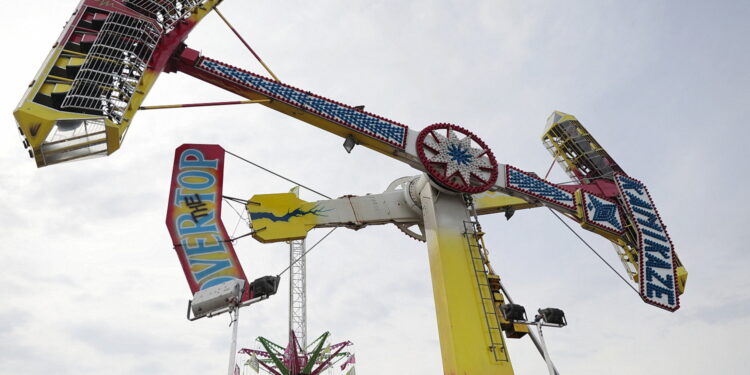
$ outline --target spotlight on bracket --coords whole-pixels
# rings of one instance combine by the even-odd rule
[[[225,313],[235,311],[241,307],[247,306],[261,301],[267,299],[276,293],[280,282],[280,276],[264,276],[255,280],[247,286],[244,280],[240,280],[234,279],[199,291],[194,295],[194,299],[189,301],[187,312],[187,319],[191,321],[206,317],[213,317]],[[248,286],[250,291],[250,299],[241,303],[241,299]],[[193,315],[191,318],[191,311]]]
[[[514,304],[501,304],[501,310],[506,320],[510,322],[525,322],[527,319],[525,309],[522,305]]]
[[[199,291],[194,295],[194,299],[188,302],[188,320],[192,320],[208,316],[216,315],[234,308],[238,303],[244,291],[245,285],[245,280],[234,279]],[[190,317],[191,309],[195,318]]]
[[[354,137],[354,136],[350,134],[346,138],[344,142],[343,146],[347,152],[347,153],[351,153],[352,150],[358,143]]]
[[[561,309],[553,308],[547,308],[543,309],[538,309],[539,314],[535,318],[536,321],[542,320],[546,323],[560,326],[560,327],[568,325],[564,313]]]
[[[276,294],[279,284],[280,276],[265,276],[254,280],[250,285],[251,291],[253,297],[267,297]]]

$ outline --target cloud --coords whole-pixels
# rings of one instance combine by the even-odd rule
[[[170,339],[161,335],[157,332],[150,332],[142,331],[134,327],[129,328],[102,324],[84,323],[70,328],[69,333],[72,341],[83,343],[89,346],[102,356],[128,356],[141,357],[158,353],[162,354],[171,352],[180,353],[190,348],[190,346],[178,340]]]

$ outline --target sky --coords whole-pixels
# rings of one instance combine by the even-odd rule
[[[515,299],[530,311],[549,306],[565,310],[569,326],[544,330],[552,360],[562,374],[744,374],[749,350],[745,341],[750,332],[750,257],[748,253],[747,154],[750,83],[750,3],[742,1],[425,1],[225,1],[219,7],[282,81],[350,105],[365,104],[368,111],[419,129],[441,121],[471,129],[491,147],[499,162],[544,175],[552,159],[539,140],[547,117],[554,109],[574,114],[627,173],[646,183],[690,276],[678,312],[670,313],[646,304],[545,209],[521,211],[508,221],[501,215],[481,217],[493,266]],[[8,4],[0,28],[5,53],[1,61],[5,89],[0,92],[0,110],[6,120],[0,128],[0,250],[4,265],[0,278],[0,374],[112,374],[217,373],[226,370],[231,332],[227,315],[190,322],[184,317],[190,295],[164,223],[174,149],[184,143],[213,143],[331,196],[382,192],[392,180],[419,172],[362,146],[347,155],[341,139],[259,105],[138,112],[121,149],[111,156],[37,169],[22,147],[11,114],[78,1],[42,0]],[[389,225],[358,230],[339,229],[308,255],[308,331],[311,338],[329,330],[336,341],[352,340],[359,374],[391,373],[434,374],[442,372],[426,247]],[[239,347],[255,347],[258,335],[279,343],[286,343],[288,279],[284,279],[277,295],[240,313]],[[215,15],[209,15],[189,37],[186,44],[207,56],[263,74],[262,68]],[[181,74],[162,74],[146,100],[146,105],[231,100],[236,96]],[[288,191],[291,184],[228,156],[225,174],[224,194],[239,197]],[[263,245],[247,237],[234,245],[249,278],[278,273],[289,263],[286,244]],[[517,374],[545,374],[547,368],[528,339],[509,341],[510,356]],[[620,273],[622,269],[607,240],[577,229]],[[228,231],[240,235],[248,229],[227,205],[222,215]],[[558,183],[568,179],[558,166],[549,177]],[[319,240],[327,231],[312,231],[308,243]],[[319,198],[303,190],[301,198],[311,201]]]

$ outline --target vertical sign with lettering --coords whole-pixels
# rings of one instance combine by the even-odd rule
[[[640,266],[639,275],[640,293],[643,300],[648,303],[673,312],[679,308],[679,295],[678,291],[674,249],[666,229],[645,186],[639,181],[621,174],[616,174],[615,179],[621,196],[630,215],[631,221],[637,232],[638,238],[639,262]]]
[[[222,188],[223,183],[224,149],[217,145],[184,144],[176,149],[166,221],[173,243],[192,293],[236,279],[247,281],[226,230],[221,220]],[[249,299],[249,288],[246,288],[242,301]]]

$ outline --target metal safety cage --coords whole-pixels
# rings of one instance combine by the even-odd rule
[[[61,106],[62,110],[67,110],[105,116],[115,124],[120,124],[138,84],[147,67],[147,63],[155,48],[160,36],[159,30],[148,22],[123,14],[111,13],[104,23],[83,64]]]
[[[622,169],[616,163],[575,117],[561,112],[555,111],[548,120],[547,128],[542,138],[545,147],[551,154],[572,180],[581,183],[591,183],[590,179],[604,178],[612,180],[615,172],[623,173]]]
[[[189,17],[193,10],[197,6],[201,6],[207,2],[206,0],[174,0],[170,1],[160,0],[125,0],[122,4],[133,10],[157,21],[162,27],[165,33],[171,31],[177,23]]]

